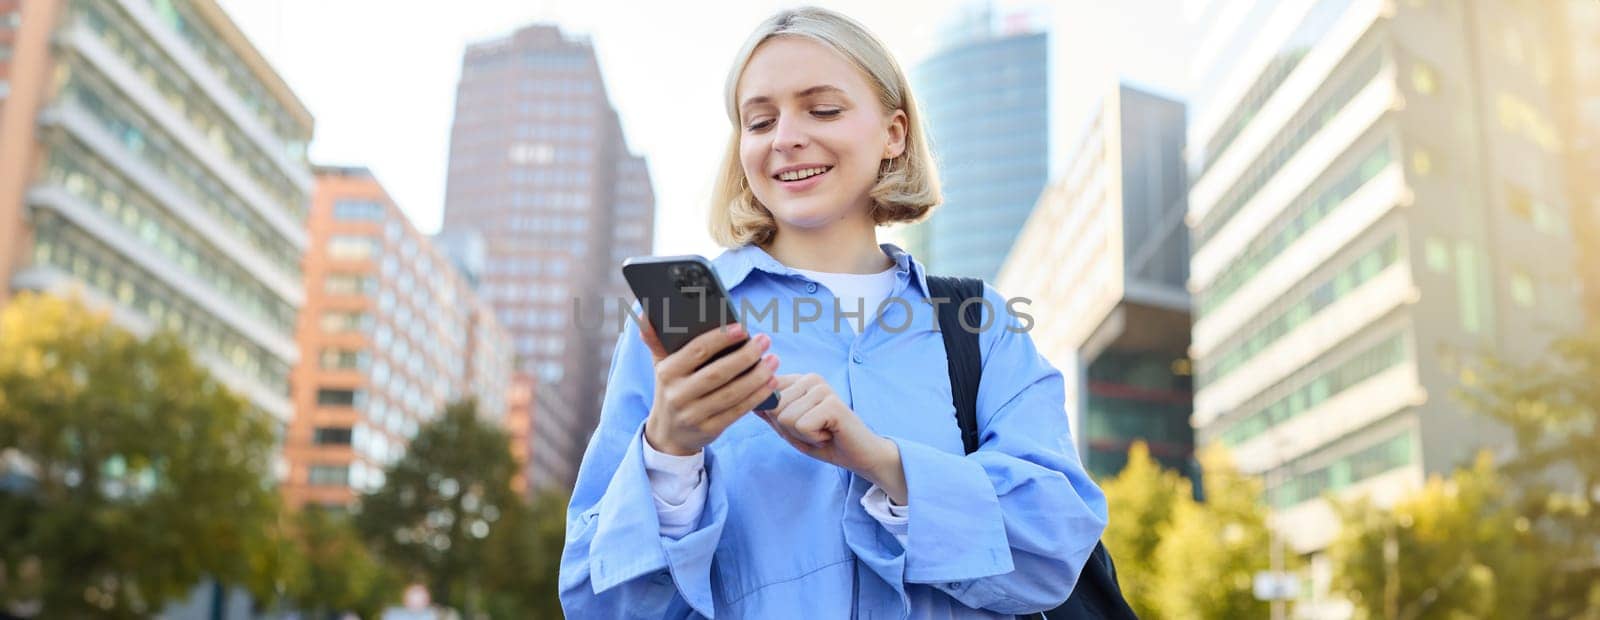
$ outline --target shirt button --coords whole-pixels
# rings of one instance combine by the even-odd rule
[[[817,284],[813,282],[806,283],[806,293],[815,293],[818,288]]]
[[[671,578],[669,572],[663,571],[656,574],[653,578],[653,582],[657,584],[666,585],[671,583]]]
[[[859,353],[852,353],[851,359],[854,363],[859,364],[864,363],[864,356]]]
[[[959,582],[951,582],[946,584],[946,588],[952,590],[959,589],[963,585]]]

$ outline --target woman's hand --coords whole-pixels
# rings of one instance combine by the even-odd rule
[[[905,505],[907,501],[904,474],[898,447],[894,442],[877,434],[867,427],[853,411],[840,400],[828,384],[816,374],[778,376],[777,381],[781,391],[780,402],[776,410],[757,412],[777,433],[798,450],[813,458],[848,469],[865,478],[886,491],[895,503]]]
[[[694,454],[713,441],[728,427],[767,398],[778,385],[774,375],[779,364],[775,355],[763,355],[770,346],[770,339],[765,333],[749,339],[741,325],[734,324],[698,336],[678,351],[668,355],[647,320],[642,322],[640,332],[654,359],[655,381],[654,401],[645,426],[645,438],[655,450],[668,454],[686,456]],[[741,341],[745,342],[737,350],[701,368],[702,364],[716,353]]]

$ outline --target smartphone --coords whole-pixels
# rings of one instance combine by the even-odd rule
[[[737,321],[737,316],[726,290],[715,274],[709,261],[698,255],[630,257],[622,264],[623,275],[660,342],[669,354],[676,352],[697,336]],[[754,409],[769,410],[776,407],[779,401],[779,393],[775,391]],[[742,346],[742,342],[733,344],[711,356],[701,367],[733,352]]]

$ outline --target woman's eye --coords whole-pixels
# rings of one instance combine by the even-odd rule
[[[765,128],[773,122],[770,120],[764,120],[748,125],[747,129],[751,131],[758,131]]]
[[[818,117],[827,118],[834,117],[840,114],[843,110],[839,109],[828,109],[826,110],[814,110],[813,115]]]

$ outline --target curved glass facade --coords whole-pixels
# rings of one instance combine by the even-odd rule
[[[1048,145],[1047,94],[1047,34],[1039,33],[964,42],[938,52],[913,70],[912,80],[939,167],[945,203],[911,235],[911,251],[935,273],[980,277],[993,280],[1047,180]]]

